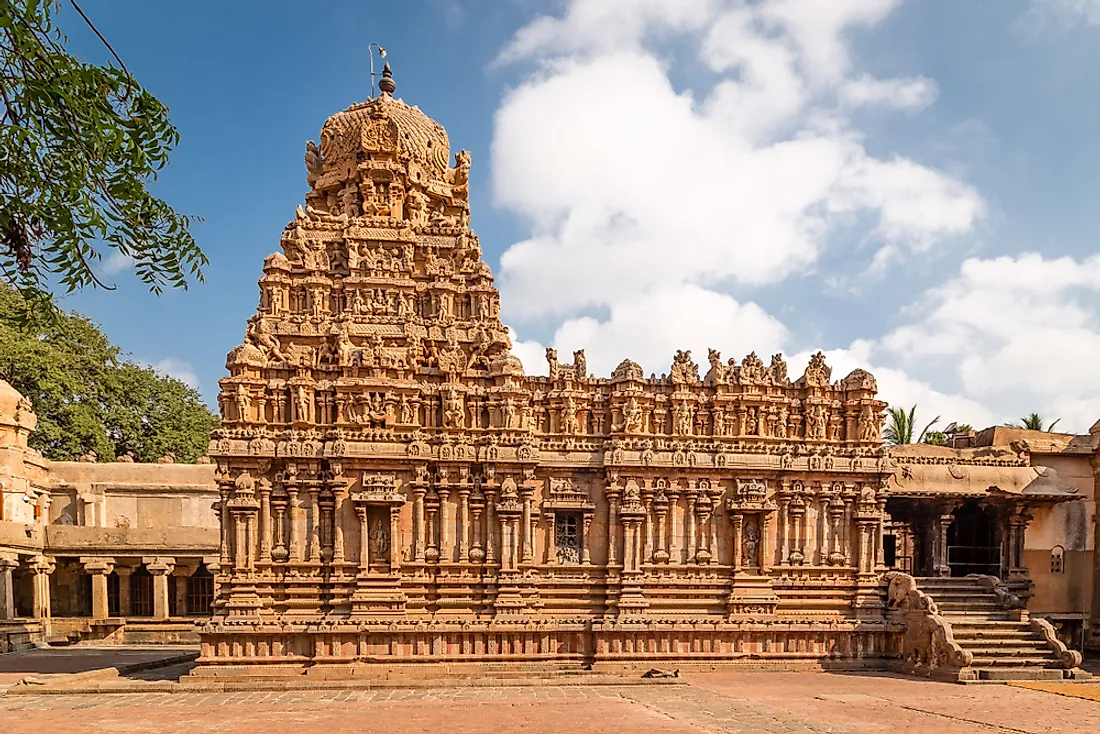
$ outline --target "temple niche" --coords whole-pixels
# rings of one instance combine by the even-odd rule
[[[443,127],[396,97],[388,65],[377,97],[331,116],[305,154],[309,192],[281,237],[281,251],[264,260],[258,312],[246,324],[243,344],[230,352],[219,398],[223,421],[211,442],[220,496],[220,572],[214,618],[203,627],[200,675],[246,670],[359,669],[370,664],[518,660],[627,666],[653,659],[730,660],[751,656],[811,661],[830,656],[857,664],[884,656],[883,531],[889,462],[880,443],[884,404],[876,399],[875,379],[861,369],[837,380],[819,353],[792,379],[782,355],[728,359],[711,350],[704,370],[687,350],[672,355],[667,377],[649,378],[629,359],[604,378],[590,374],[582,349],[564,364],[548,349],[549,377],[526,376],[500,320],[500,299],[469,218],[470,153],[453,150]]]

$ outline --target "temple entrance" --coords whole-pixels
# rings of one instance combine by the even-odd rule
[[[980,504],[976,501],[971,501],[955,509],[952,514],[956,517],[947,530],[947,564],[953,577],[965,576],[971,574],[983,574],[1001,577],[1001,549],[999,527],[994,509]]]

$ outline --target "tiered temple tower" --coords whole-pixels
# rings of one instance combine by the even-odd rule
[[[526,377],[501,321],[499,296],[468,217],[469,152],[453,155],[443,127],[400,100],[387,64],[378,97],[331,116],[305,154],[310,193],[281,238],[282,251],[264,260],[259,311],[248,322],[244,344],[229,352],[219,400],[224,421],[211,442],[221,496],[221,571],[215,617],[203,630],[202,672],[359,669],[371,663],[520,661],[640,665],[653,660],[711,661],[747,658],[870,661],[883,654],[882,536],[888,463],[881,449],[882,410],[873,376],[859,369],[836,382],[820,353],[793,382],[782,356],[724,361],[712,350],[704,375],[687,351],[676,353],[668,376],[645,378],[639,365],[625,359],[608,379],[590,376],[581,350],[565,365],[548,349],[549,377]]]

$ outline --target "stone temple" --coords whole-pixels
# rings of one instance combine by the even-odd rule
[[[0,438],[0,631],[30,639],[65,629],[81,639],[202,640],[198,676],[283,675],[351,676],[492,666],[630,671],[657,666],[747,665],[893,669],[956,680],[1021,676],[1077,677],[1081,646],[1100,639],[1100,568],[1095,555],[1095,494],[1100,422],[1089,435],[1051,434],[1000,427],[953,437],[953,446],[883,446],[884,408],[871,373],[833,375],[822,354],[791,368],[780,355],[725,360],[712,350],[702,366],[689,351],[671,355],[667,376],[648,377],[627,358],[608,376],[591,375],[581,349],[567,363],[547,349],[548,377],[528,376],[511,351],[493,278],[469,223],[470,153],[453,151],[444,128],[400,99],[387,65],[376,97],[331,116],[305,154],[309,192],[262,269],[259,310],[248,322],[243,343],[229,353],[218,396],[223,420],[210,445],[211,464],[187,473],[176,467],[48,463],[26,448],[29,406],[13,407]]]

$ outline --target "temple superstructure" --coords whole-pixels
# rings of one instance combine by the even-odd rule
[[[713,349],[702,368],[688,351],[676,352],[667,375],[646,378],[638,364],[625,359],[608,378],[590,375],[582,349],[566,364],[548,349],[548,377],[526,376],[500,321],[500,298],[469,221],[470,153],[453,154],[444,128],[399,99],[387,64],[378,96],[330,117],[305,154],[309,192],[282,236],[282,250],[264,261],[259,310],[248,322],[244,343],[230,352],[219,398],[223,421],[211,442],[220,499],[220,574],[214,616],[202,629],[201,674],[318,670],[386,663],[514,661],[628,666],[654,660],[731,661],[747,658],[877,665],[890,655],[886,603],[908,610],[904,587],[888,598],[884,541],[888,487],[895,468],[882,444],[883,409],[873,375],[859,369],[837,380],[819,352],[796,377],[780,355],[725,360]]]

